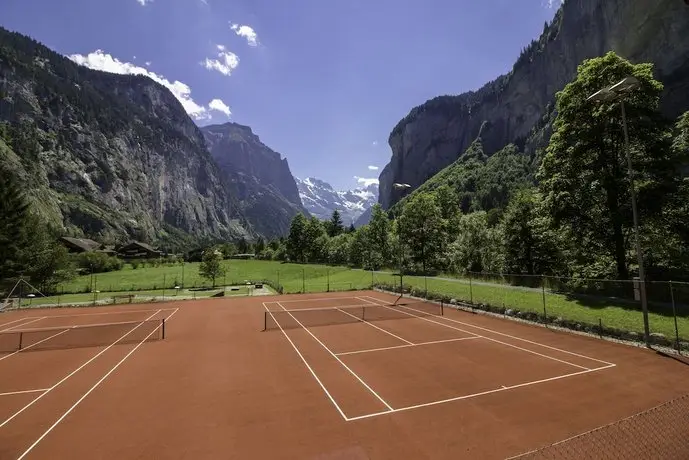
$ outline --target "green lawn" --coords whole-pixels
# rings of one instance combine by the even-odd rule
[[[542,315],[545,307],[548,316],[590,325],[602,323],[603,327],[643,333],[642,313],[638,304],[609,297],[597,297],[592,299],[573,298],[545,290],[545,295],[538,289],[521,288],[509,285],[470,283],[467,279],[446,280],[429,277],[425,283],[423,277],[405,276],[404,283],[423,293],[427,286],[428,292],[453,298],[459,301],[509,308]],[[319,265],[285,264],[275,261],[237,260],[225,260],[227,274],[215,282],[219,285],[237,285],[249,281],[269,281],[274,285],[282,285],[285,293],[340,291],[370,288],[372,284],[386,284],[392,286],[398,278],[389,273],[367,271]],[[118,291],[146,291],[146,295],[162,295],[161,289],[165,286],[167,295],[173,295],[175,285],[181,286],[187,290],[200,287],[210,287],[210,283],[198,276],[199,263],[187,263],[183,265],[151,267],[134,269],[129,266],[120,271],[93,275],[95,287],[101,291],[98,298],[111,297]],[[87,301],[93,300],[93,294],[88,293],[91,277],[87,274],[61,286],[60,303]],[[672,340],[675,335],[674,318],[668,308],[650,305],[649,319],[651,331],[661,333]],[[678,313],[678,332],[683,341],[689,341],[689,309],[685,305]],[[208,291],[195,291],[197,296],[210,295]],[[681,303],[689,298],[689,289]],[[678,295],[684,295],[678,290]]]

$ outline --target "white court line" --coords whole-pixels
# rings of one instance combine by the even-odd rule
[[[33,450],[38,443],[42,440],[71,412],[94,390],[105,380],[127,359],[154,333],[162,326],[158,326],[145,337],[131,350],[86,392],[47,429],[17,460],[23,459],[29,452]],[[166,319],[167,322],[178,310],[173,311]]]
[[[607,365],[615,365],[609,362],[587,356],[540,343],[526,339],[482,327],[445,317],[442,318],[452,322],[464,325],[489,332],[499,335],[507,337],[525,342],[571,355],[589,360],[598,362]]]
[[[69,329],[65,329],[44,339],[34,343],[26,347],[17,350],[9,354],[2,357],[0,357],[0,361],[1,361],[14,355],[24,350],[29,349],[41,343],[51,339],[57,336],[65,333],[69,331]]]
[[[427,342],[416,343],[409,345],[402,345],[370,349],[358,350],[348,352],[344,352],[338,353],[335,355],[340,356],[358,354],[364,353],[375,352],[394,349],[414,347],[435,344],[453,342],[476,339],[482,338],[478,336],[472,336],[470,337],[466,337],[433,341]]]
[[[273,302],[263,302],[263,306],[265,310],[269,313],[280,329],[283,334],[287,339],[301,359],[311,374],[321,387],[344,420],[348,420],[346,416],[313,370],[308,363],[294,343],[274,317],[271,310],[269,310],[265,303],[275,303]]]
[[[589,368],[563,360],[531,350],[492,338],[473,333],[469,331],[423,317],[411,314],[398,309],[390,309],[407,314],[411,316],[443,326],[469,334],[475,335],[489,341],[497,343],[545,358],[565,364],[574,367],[585,370],[591,370]],[[407,309],[421,313],[425,313],[423,311],[400,305],[401,308]],[[386,305],[381,305],[382,307],[391,308]]]
[[[1,428],[23,412],[43,397],[82,369],[119,342],[139,327],[146,319],[137,326],[133,328],[104,349],[99,352],[83,364],[48,389],[43,393],[37,397],[0,424],[0,428]],[[159,310],[147,319],[150,319],[161,311]]]
[[[143,322],[150,321],[150,319],[139,320],[135,320],[116,322],[98,323],[88,324],[62,325],[52,326],[41,328],[34,328],[22,329],[11,331],[16,333],[21,332],[37,332],[48,331],[58,329],[65,329],[69,330],[74,329],[80,329],[96,327],[132,324]]]
[[[0,327],[4,326],[21,321],[22,321],[32,318],[30,317],[26,317],[17,319],[1,324],[0,323]]]
[[[52,315],[44,316],[44,318],[59,318],[76,317],[87,316],[110,315],[119,315],[133,313],[146,313],[154,311],[164,311],[175,310],[180,307],[168,307],[166,308],[162,308],[158,310],[152,309],[148,309],[126,310],[110,312],[100,312],[78,313],[62,315]],[[103,307],[94,307],[97,308],[105,308],[110,306],[107,305]],[[93,307],[87,307],[90,308],[95,308]]]
[[[299,302],[322,301],[326,301],[331,300],[329,301],[348,299],[357,299],[357,297],[351,296],[344,297],[334,297],[307,299],[296,299],[290,300],[272,301],[268,301],[264,303],[291,303]]]
[[[289,311],[309,311],[330,310],[340,308],[347,308],[362,307],[378,305],[370,302],[366,302],[368,303],[360,304],[334,305],[335,306],[322,306],[303,308],[290,308]],[[279,303],[277,302],[264,302],[267,303]]]
[[[308,333],[332,356],[364,386],[380,401],[390,410],[394,409],[384,400],[360,377],[353,371],[322,342],[308,329],[286,309],[282,306],[280,302],[276,302],[284,311],[288,312],[293,319]]]
[[[362,322],[389,335],[395,338],[408,344],[409,345],[414,345],[413,343],[388,331],[373,324],[363,319],[358,318],[358,317],[336,307],[337,310],[350,316],[354,318],[360,322]]]
[[[30,390],[25,390],[15,391],[0,393],[0,396],[9,396],[14,395],[31,393],[48,391],[48,389],[34,389]]]
[[[425,403],[394,409],[391,411],[385,411],[347,418],[347,421],[353,421],[398,412],[452,402],[504,391],[543,383],[603,370],[615,366],[611,365],[562,375],[545,379],[523,383],[477,393]]]
[[[24,326],[26,325],[46,318],[44,315],[43,317],[39,317],[25,323],[24,323],[7,328],[0,330],[0,333],[10,331],[18,327]],[[29,319],[30,317],[28,318],[23,318],[25,319]]]

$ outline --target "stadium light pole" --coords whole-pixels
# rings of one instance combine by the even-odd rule
[[[402,229],[400,224],[398,222],[399,250],[399,265],[400,287],[400,295],[397,300],[398,302],[403,296],[403,248]],[[401,197],[404,197],[406,193],[412,186],[408,184],[404,183],[393,183],[392,185],[394,190],[402,191]]]
[[[599,90],[588,98],[589,101],[602,102],[619,102],[621,109],[622,120],[625,144],[625,148],[630,186],[635,238],[636,251],[639,269],[640,293],[644,326],[644,338],[646,346],[650,348],[650,333],[643,258],[640,243],[639,221],[637,207],[633,166],[631,159],[628,130],[624,100],[625,97],[634,90],[640,87],[640,82],[635,77],[630,76],[611,86]]]

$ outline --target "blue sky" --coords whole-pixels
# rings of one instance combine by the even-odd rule
[[[199,125],[232,121],[251,126],[265,144],[288,158],[293,175],[300,177],[315,176],[341,189],[355,187],[358,178],[376,178],[392,154],[386,141],[393,126],[413,108],[431,97],[473,90],[509,70],[523,47],[541,33],[544,22],[552,19],[555,7],[546,0],[366,0],[329,1],[319,0],[2,0],[1,25],[29,36],[89,67],[121,72],[146,73],[170,87]]]

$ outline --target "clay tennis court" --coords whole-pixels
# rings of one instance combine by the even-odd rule
[[[458,458],[505,459],[627,417],[686,393],[689,366],[650,351],[592,338],[405,299],[393,306],[397,297],[374,291],[226,299],[72,309],[40,309],[0,313],[0,459],[109,458],[145,459],[290,458],[319,459]]]

